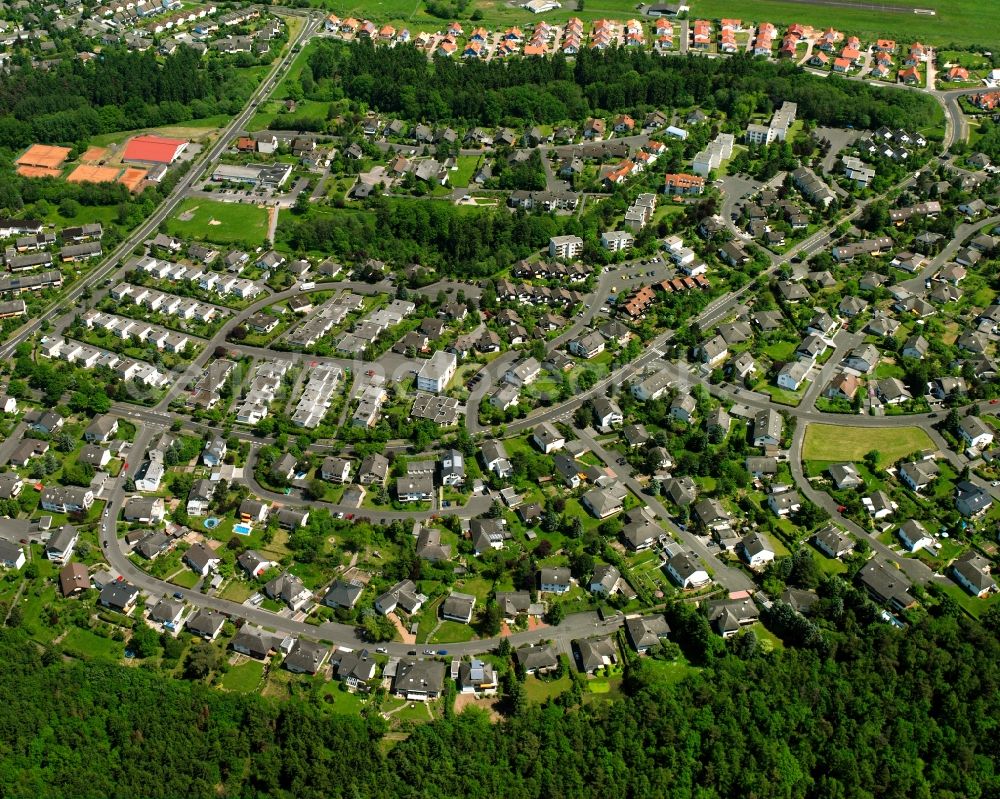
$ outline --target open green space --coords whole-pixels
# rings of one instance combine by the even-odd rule
[[[324,684],[320,691],[324,705],[337,714],[359,714],[366,703],[366,695],[346,691],[342,682],[337,681],[331,681]]]
[[[187,569],[185,569],[168,578],[170,583],[187,588],[193,588],[198,581],[198,576],[194,572]]]
[[[699,671],[697,667],[691,665],[684,657],[680,656],[674,660],[668,661],[650,658],[646,662],[646,667],[657,674],[657,679],[669,683],[679,683],[688,676]]]
[[[267,211],[262,207],[237,203],[227,203],[197,198],[188,198],[182,202],[175,213],[167,222],[168,233],[177,237],[221,244],[244,244],[255,247],[263,245],[267,227]]]
[[[989,45],[1000,27],[1000,4],[963,0],[892,0],[876,11],[871,4],[852,4],[822,0],[806,3],[793,0],[696,0],[690,4],[690,17],[721,18],[725,17],[762,22],[769,21],[779,26],[796,22],[821,28],[832,26],[842,31],[855,33],[864,38],[895,38],[901,41],[919,40],[940,45]],[[916,8],[934,10],[934,15],[903,12],[894,13],[887,10],[894,7]]]
[[[460,187],[468,187],[475,173],[477,167],[480,162],[481,157],[476,155],[460,155],[457,159],[457,170],[451,174],[449,181],[453,186]]]
[[[527,677],[524,684],[526,694],[529,700],[540,703],[560,695],[571,688],[571,679],[567,670],[559,679],[544,679],[532,675]]]
[[[430,703],[416,701],[409,704],[393,714],[391,718],[398,722],[425,723],[431,721],[434,708]]]
[[[973,616],[979,618],[991,607],[1000,601],[1000,594],[993,594],[984,598],[974,597],[957,584],[949,580],[941,585],[945,592],[965,610]]]
[[[432,636],[430,636],[427,642],[435,644],[471,641],[475,636],[475,631],[470,625],[452,621],[442,621]]]
[[[690,4],[689,18],[740,18],[746,21],[769,21],[779,26],[796,22],[820,28],[830,26],[868,38],[894,37],[900,40],[920,40],[941,45],[990,45],[990,33],[1000,27],[1000,5],[992,3],[984,4],[969,0],[894,0],[876,11],[871,3],[851,4],[826,0],[808,3],[795,0],[696,0]],[[364,3],[332,4],[327,0],[313,0],[313,5],[332,9],[342,17],[368,18],[379,23],[391,22],[398,27],[405,25],[412,32],[441,30],[446,22],[429,14],[424,4],[397,0],[376,0]],[[549,23],[558,24],[575,15],[587,21],[605,17],[623,20],[636,16],[636,4],[622,0],[597,0],[580,7],[575,3],[565,3],[562,7],[546,12],[544,16]],[[466,20],[474,10],[482,18],[476,23],[491,27],[517,24],[523,27],[533,22],[533,16],[518,5],[497,0],[475,0],[459,18],[468,30],[473,24]],[[890,8],[916,8],[934,10],[934,14],[917,14],[904,10],[891,13]]]
[[[79,655],[88,658],[96,658],[117,660],[121,658],[124,652],[124,644],[101,636],[79,627],[72,627],[62,641],[62,646],[66,652]]]
[[[264,664],[255,660],[251,660],[230,668],[222,679],[222,685],[226,690],[243,693],[254,691],[259,685],[263,675]]]
[[[755,386],[755,390],[760,392],[767,393],[775,403],[793,407],[798,406],[804,397],[806,392],[811,384],[810,380],[804,380],[796,391],[789,390],[765,381]]]
[[[848,461],[861,461],[868,452],[876,449],[879,453],[879,466],[883,467],[903,457],[925,449],[933,449],[933,443],[927,433],[917,427],[874,428],[819,424],[809,424],[806,430],[802,454],[803,460]]]

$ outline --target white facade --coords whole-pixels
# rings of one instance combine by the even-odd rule
[[[454,375],[457,367],[457,359],[456,354],[438,350],[422,367],[417,376],[417,389],[438,394],[444,390]]]

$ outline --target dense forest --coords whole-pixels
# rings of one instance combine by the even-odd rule
[[[181,46],[172,55],[158,58],[153,50],[141,53],[109,48],[102,51],[101,57],[84,62],[78,59],[66,60],[49,70],[23,69],[5,76],[0,83],[0,147],[18,150],[33,142],[75,144],[102,133],[158,126],[221,113],[231,114],[239,111],[252,89],[252,80],[220,59],[204,59],[193,49]]]
[[[811,76],[786,61],[776,64],[742,55],[727,59],[669,58],[625,48],[596,53],[584,50],[571,63],[559,54],[550,59],[493,60],[488,62],[436,59],[431,63],[416,47],[375,48],[369,44],[348,45],[323,40],[311,54],[302,81],[315,99],[339,99],[345,96],[379,110],[413,120],[460,121],[470,124],[496,125],[523,122],[549,123],[581,119],[596,113],[632,112],[642,108],[699,107],[722,110],[736,125],[745,125],[754,112],[768,112],[785,100],[798,103],[800,116],[822,124],[874,129],[881,125],[921,128],[940,121],[941,112],[934,100],[921,93],[877,88],[861,82]]]
[[[300,251],[317,251],[352,260],[375,258],[395,264],[419,263],[440,268],[447,273],[484,276],[528,256],[547,244],[549,237],[560,233],[562,228],[579,224],[576,220],[561,222],[550,216],[530,215],[520,212],[460,208],[445,202],[427,202],[374,198],[368,202],[368,210],[359,213],[311,214],[279,229],[279,235],[285,237],[293,248]]]
[[[663,661],[644,659],[627,666],[622,699],[590,701],[576,678],[571,691],[545,706],[527,704],[514,679],[511,718],[497,725],[475,710],[425,725],[384,753],[381,718],[336,717],[315,701],[297,698],[279,704],[259,697],[219,693],[196,682],[168,681],[142,669],[67,661],[51,651],[39,652],[18,628],[1,631],[0,778],[8,797],[174,796],[319,797],[691,797],[987,797],[1000,791],[996,729],[1000,715],[1000,651],[995,623],[988,630],[945,605],[904,632],[877,622],[871,605],[846,588],[822,600],[822,614],[836,621],[836,632],[824,631],[820,644],[765,652],[746,634],[723,646],[699,613],[683,606],[667,614],[689,658],[702,667],[680,682],[662,669]]]

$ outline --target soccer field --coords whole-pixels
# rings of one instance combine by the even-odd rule
[[[245,244],[254,248],[264,243],[267,225],[267,210],[259,206],[235,203],[226,203],[195,198],[184,201],[167,223],[168,233],[181,238],[223,244]]]
[[[880,454],[879,465],[883,467],[894,462],[900,458],[925,449],[933,449],[934,445],[929,436],[919,427],[883,428],[856,427],[821,424],[811,424],[807,427],[803,445],[802,458],[806,461],[861,461],[870,450],[877,450]]]

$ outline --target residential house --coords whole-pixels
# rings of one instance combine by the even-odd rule
[[[84,437],[85,441],[91,444],[101,444],[106,443],[118,432],[118,420],[114,417],[103,415],[94,419],[92,423],[87,427],[84,433]]]
[[[187,621],[184,627],[187,631],[208,641],[214,641],[218,636],[224,625],[226,618],[223,614],[213,610],[205,609],[198,609]]]
[[[128,615],[134,608],[139,595],[139,589],[121,580],[106,583],[101,590],[98,601],[102,605],[118,612]]]
[[[559,656],[553,644],[536,644],[521,647],[514,650],[513,654],[516,662],[527,675],[536,674],[544,674],[556,670],[559,665]]]
[[[441,606],[441,615],[443,619],[467,624],[471,622],[476,602],[476,597],[472,595],[456,592],[452,592],[444,601]]]
[[[302,582],[298,577],[286,572],[279,575],[264,585],[264,592],[269,598],[284,602],[292,611],[300,611],[312,598],[312,593]]]
[[[620,572],[614,565],[603,564],[596,567],[594,572],[591,578],[589,588],[591,593],[606,596],[612,596],[619,590],[622,578]]]
[[[708,617],[711,625],[724,639],[734,636],[744,627],[756,623],[759,618],[759,610],[751,597],[740,599],[726,599],[712,602],[708,604]]]
[[[813,536],[813,543],[820,551],[828,557],[838,559],[852,552],[854,548],[853,541],[842,531],[832,525],[827,525]]]
[[[427,597],[419,592],[415,584],[410,580],[402,580],[375,599],[374,608],[383,615],[388,615],[398,608],[411,615],[419,611]]]
[[[763,534],[756,532],[743,536],[737,548],[738,554],[751,569],[758,569],[773,561],[775,557],[775,552],[773,547]]]
[[[532,439],[535,444],[543,453],[548,454],[563,448],[565,445],[565,438],[551,423],[545,422],[535,427],[532,434]]]
[[[618,482],[605,487],[596,486],[585,493],[581,499],[581,504],[593,515],[599,519],[606,518],[619,512],[623,509],[624,498],[627,494],[627,490]]]
[[[853,463],[838,463],[830,465],[827,470],[837,490],[848,490],[864,486],[864,481]]]
[[[670,628],[662,614],[627,618],[624,625],[627,640],[639,655],[647,654],[661,645],[663,641],[669,637]]]
[[[339,579],[333,582],[322,600],[322,604],[329,607],[350,609],[354,607],[364,591],[364,584],[356,580],[347,581]]]
[[[864,565],[858,574],[858,579],[862,586],[876,602],[887,605],[896,610],[904,610],[915,605],[916,601],[911,592],[911,583],[902,571],[894,564],[888,564],[878,559],[873,559]]]
[[[777,486],[772,486],[771,491],[768,495],[768,506],[778,517],[783,518],[797,512],[801,507],[801,499],[797,491],[788,489],[787,486]]]
[[[901,525],[897,531],[897,534],[908,551],[912,552],[916,552],[922,549],[934,547],[934,540],[920,522],[914,519],[909,519]]]
[[[980,450],[988,448],[993,443],[994,435],[991,428],[984,423],[979,416],[970,415],[962,418],[959,424],[959,432],[968,447]]]
[[[997,583],[991,575],[991,562],[974,551],[970,550],[958,558],[951,564],[950,573],[953,579],[968,592],[973,596],[982,598],[997,591]]]
[[[237,557],[237,563],[247,574],[250,578],[258,578],[271,568],[276,564],[254,550],[246,550]]]
[[[569,591],[571,586],[571,574],[569,568],[559,567],[553,567],[549,568],[542,568],[539,572],[539,590],[543,593],[548,593],[563,594]]]
[[[326,645],[315,643],[299,637],[284,659],[283,664],[286,669],[294,673],[315,674],[324,666],[330,651]]]
[[[668,559],[665,568],[668,575],[681,587],[685,589],[701,588],[710,582],[709,573],[693,553],[679,552]]]
[[[60,591],[64,597],[81,593],[90,587],[90,577],[86,566],[76,562],[65,565],[59,572]],[[24,554],[20,547],[12,542],[4,541],[3,544],[12,551],[16,549],[18,554],[14,554],[13,559],[9,562],[13,568],[19,569],[24,563]],[[2,551],[4,547],[0,545],[0,558],[7,564],[6,556]]]
[[[802,384],[811,368],[809,361],[796,360],[784,364],[778,372],[776,382],[779,387],[792,391],[797,391]]]
[[[992,505],[992,499],[985,489],[964,479],[955,486],[956,492],[955,502],[957,510],[964,516],[968,518],[975,518],[985,513]]]
[[[444,688],[445,664],[436,660],[419,660],[405,657],[398,662],[392,684],[393,693],[412,701],[424,701],[436,699],[442,695]]]
[[[573,641],[579,667],[582,672],[592,674],[602,668],[614,665],[618,662],[618,650],[614,640],[610,635],[598,638],[582,639]]]

